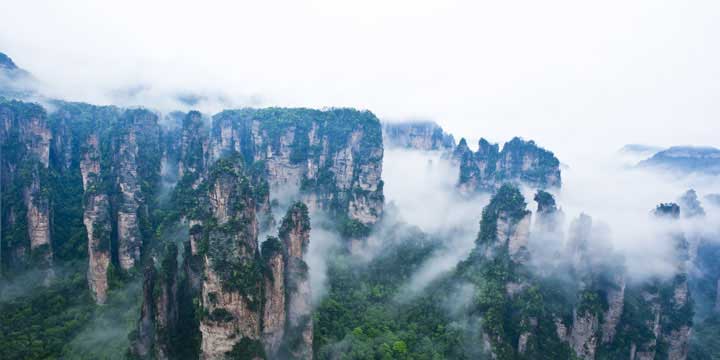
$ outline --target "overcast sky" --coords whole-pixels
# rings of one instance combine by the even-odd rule
[[[100,103],[117,102],[118,89],[144,88],[137,105],[163,108],[163,96],[175,92],[226,94],[236,106],[348,106],[371,110],[383,120],[433,119],[457,136],[466,136],[474,142],[482,136],[501,143],[516,135],[530,138],[557,152],[561,160],[583,152],[615,150],[625,143],[720,145],[720,1],[417,1],[366,0],[362,1],[145,1],[3,0],[0,22],[0,49],[44,82],[52,96]]]

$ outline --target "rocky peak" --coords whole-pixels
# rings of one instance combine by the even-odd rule
[[[180,178],[187,174],[198,176],[205,170],[207,142],[208,136],[202,116],[198,111],[190,111],[183,119],[182,124],[181,137],[179,146],[180,156],[179,154],[178,174]]]
[[[506,249],[511,258],[516,261],[525,261],[528,256],[527,250],[531,219],[531,212],[527,210],[524,198],[517,188],[505,183],[496,193],[483,211],[480,234],[475,243],[488,255],[495,253],[499,250]]]
[[[554,213],[559,210],[556,205],[556,202],[554,198],[551,194],[547,192],[539,189],[534,197],[534,201],[536,201],[537,205],[537,210],[538,214],[550,214]]]
[[[52,135],[47,119],[46,112],[39,105],[7,100],[0,98],[0,141],[3,147],[0,162],[0,182],[4,204],[0,211],[1,229],[12,229],[0,233],[0,264],[7,267],[3,270],[19,269],[30,263],[29,255],[38,260],[41,266],[49,268],[53,259],[51,229],[50,174],[49,163],[50,145],[52,141]]]
[[[298,202],[291,206],[282,222],[279,235],[281,240],[285,245],[287,254],[286,263],[287,321],[287,329],[286,334],[292,335],[294,340],[285,338],[286,357],[294,359],[312,359],[313,354],[312,349],[313,331],[311,295],[308,266],[303,259],[309,242],[310,224],[307,207],[302,203]]]
[[[291,206],[282,222],[280,229],[280,237],[283,241],[289,257],[294,258],[303,258],[307,250],[309,242],[310,228],[310,224],[307,206],[304,203],[298,202]]]
[[[459,160],[461,159],[469,153],[471,154],[472,152],[470,148],[468,147],[467,142],[465,138],[461,138],[461,139],[458,144],[455,148],[453,152],[453,159]]]
[[[519,138],[514,138],[503,146],[502,152],[497,144],[492,144],[484,139],[480,139],[477,152],[473,153],[467,148],[467,144],[461,140],[462,146],[458,146],[454,153],[454,158],[460,165],[460,176],[458,184],[461,191],[465,193],[469,193],[477,191],[492,192],[506,182],[526,184],[538,188],[545,188],[560,187],[561,184],[559,162],[552,153],[539,147],[532,141],[525,141]]]
[[[265,298],[263,312],[263,326],[262,337],[263,343],[266,353],[272,359],[276,358],[282,344],[285,334],[287,316],[286,311],[286,260],[285,250],[282,243],[276,237],[269,237],[262,245],[262,257],[265,270],[264,283],[264,288]]]
[[[681,209],[676,203],[662,203],[657,205],[653,213],[657,218],[677,219],[680,217],[680,213]]]
[[[0,68],[2,68],[6,70],[13,70],[18,69],[18,68],[11,58],[5,54],[1,52],[0,53]]]
[[[311,210],[323,210],[335,215],[347,217],[368,225],[375,223],[380,217],[384,200],[381,177],[383,150],[380,122],[372,113],[346,109],[336,109],[326,110],[268,108],[270,109],[255,109],[228,110],[214,116],[210,142],[211,157],[217,158],[230,153],[240,154],[248,164],[255,162],[262,164],[272,193],[276,194],[284,189],[299,189],[303,200]]]

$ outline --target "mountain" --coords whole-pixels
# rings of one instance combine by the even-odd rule
[[[433,150],[452,151],[455,146],[455,141],[453,136],[447,133],[436,123],[428,121],[410,121],[412,122],[386,123],[383,124],[383,136],[385,144],[389,148],[399,148],[429,151]]]
[[[18,68],[11,58],[5,54],[1,52],[0,53],[0,69],[1,67],[3,71],[13,71],[18,70]]]
[[[0,97],[21,98],[25,98],[33,95],[36,91],[36,81],[30,73],[17,66],[10,57],[0,51]]]
[[[645,168],[651,168],[683,174],[694,173],[700,173],[712,175],[720,174],[720,150],[710,147],[676,146],[657,153],[651,157],[638,163],[638,167]]]
[[[86,288],[80,290],[84,307],[91,303],[115,305],[117,294],[143,280],[141,312],[130,342],[131,353],[139,357],[173,358],[179,354],[199,354],[208,359],[254,351],[274,357],[312,358],[312,330],[308,268],[304,261],[309,241],[310,215],[327,214],[326,226],[354,239],[363,238],[382,215],[384,199],[380,174],[383,152],[380,123],[372,113],[346,109],[317,110],[280,108],[227,110],[208,119],[198,112],[173,113],[162,119],[153,111],[54,101],[55,111],[50,113],[37,104],[1,99],[0,104],[0,141],[2,145],[2,194],[0,271],[4,279],[12,279],[32,269],[42,269],[41,283],[57,284],[55,274],[71,263],[85,262]],[[259,236],[275,228],[275,214],[287,207],[277,238],[260,241]]]
[[[461,139],[453,154],[454,160],[459,163],[460,171],[458,186],[463,193],[470,193],[478,191],[492,192],[505,183],[522,183],[537,188],[559,188],[561,184],[560,162],[553,153],[536,145],[534,141],[526,141],[517,137],[506,143],[500,151],[498,144],[492,144],[481,137],[476,153],[470,150],[465,139]]]
[[[648,211],[648,228],[637,228],[667,250],[661,261],[667,273],[638,276],[623,254],[612,247],[610,227],[582,212],[565,227],[562,199],[553,195],[562,185],[559,159],[533,141],[514,138],[501,147],[482,138],[474,152],[463,138],[458,144],[435,123],[382,124],[372,112],[352,109],[262,108],[228,109],[212,115],[195,111],[160,114],[151,110],[49,100],[43,104],[0,98],[0,329],[0,359],[86,358],[194,359],[717,359],[720,324],[720,248],[715,233],[689,226],[713,218],[712,194],[702,198],[693,189]],[[470,220],[474,229],[461,247],[462,229],[427,232],[403,221],[397,206],[386,202],[382,172],[385,148],[441,152],[460,171],[456,187],[449,186],[447,199],[464,211],[470,203],[483,213]],[[534,189],[532,207],[521,190]],[[4,68],[16,67],[9,58],[0,57]],[[438,268],[445,270],[435,276],[427,276]],[[455,196],[483,193],[482,197]],[[422,198],[425,208],[434,204]]]

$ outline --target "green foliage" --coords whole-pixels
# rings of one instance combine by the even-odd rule
[[[236,360],[245,360],[266,359],[266,355],[262,343],[258,340],[243,337],[239,342],[234,345],[231,351],[226,354],[226,358]]]
[[[63,279],[59,279],[48,287],[39,287],[33,290],[29,294],[4,302],[0,303],[0,339],[0,354],[3,359],[42,359],[56,357],[71,339],[79,333],[92,317],[94,305],[87,289],[87,285],[84,276],[80,271]]]
[[[343,237],[348,238],[363,238],[369,236],[371,231],[370,227],[355,219],[346,218],[345,220],[340,223],[339,232]]]
[[[708,360],[720,358],[720,335],[720,315],[716,314],[707,318],[702,322],[698,324],[693,328],[693,332],[691,340],[690,351],[688,358],[694,360]]]
[[[230,312],[223,308],[216,308],[209,314],[208,319],[212,321],[219,322],[228,322],[233,321],[234,317]]]
[[[315,359],[339,358],[344,359],[415,359],[473,358],[463,355],[465,345],[462,329],[449,325],[452,321],[443,305],[450,287],[432,287],[430,294],[417,297],[404,293],[404,286],[410,278],[439,247],[440,243],[430,239],[420,232],[409,232],[396,241],[388,238],[388,248],[368,264],[355,264],[351,257],[333,256],[328,269],[329,294],[321,303],[315,314],[314,343]],[[407,300],[397,300],[410,296]],[[477,340],[468,340],[471,344]]]
[[[490,245],[497,241],[497,220],[501,213],[508,217],[512,221],[518,221],[530,212],[526,208],[527,205],[523,196],[517,188],[508,184],[504,184],[495,194],[488,205],[483,209],[480,232],[476,243],[482,245]]]
[[[297,225],[300,231],[305,232],[309,232],[311,228],[310,220],[307,206],[302,202],[298,201],[291,205],[283,219],[279,231],[279,236],[281,239],[285,239],[293,229]]]

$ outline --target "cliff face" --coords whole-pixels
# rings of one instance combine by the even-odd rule
[[[285,266],[286,262],[286,255],[282,243],[276,238],[270,237],[262,244],[262,255],[266,272],[263,282],[264,282],[265,302],[263,312],[263,327],[262,338],[266,353],[273,359],[278,354],[284,338],[287,319],[286,312],[286,289],[285,278],[286,270]]]
[[[139,226],[139,212],[147,213],[147,209],[144,205],[145,198],[140,185],[143,181],[157,181],[156,177],[159,173],[160,137],[160,129],[157,123],[157,118],[153,113],[142,110],[133,110],[127,112],[117,126],[121,131],[116,138],[113,163],[117,165],[117,186],[120,192],[117,202],[117,229],[118,257],[120,266],[124,271],[133,268],[140,259],[142,243],[142,237]],[[152,188],[145,191],[150,192]]]
[[[37,105],[5,100],[0,97],[0,143],[2,143],[2,157],[0,163],[3,203],[1,215],[3,233],[0,246],[0,269],[8,270],[21,268],[31,264],[30,255],[34,258],[33,262],[48,269],[51,265],[53,256],[51,240],[51,207],[49,193],[49,157],[52,138],[45,111]]]
[[[284,188],[299,189],[306,204],[313,210],[323,209],[333,215],[344,216],[368,225],[377,221],[382,213],[383,201],[381,174],[383,150],[380,123],[372,113],[343,109],[320,111],[305,109],[246,109],[222,112],[214,117],[209,149],[212,158],[216,159],[228,153],[241,154],[246,163],[261,162],[273,193]]]
[[[478,151],[473,153],[467,145],[466,141],[462,139],[453,153],[453,157],[460,167],[460,174],[458,186],[461,191],[467,193],[478,191],[492,192],[500,187],[504,183],[508,182],[517,184],[521,183],[538,188],[556,188],[561,186],[561,177],[558,159],[550,152],[537,146],[533,141],[525,141],[519,138],[514,138],[503,146],[500,152],[498,144],[491,144],[485,139],[479,140]]]
[[[609,243],[609,231],[603,224],[594,224],[590,216],[582,215],[572,222],[564,249],[546,253],[533,251],[544,244],[531,244],[538,241],[547,242],[547,236],[562,236],[556,229],[559,210],[551,194],[539,190],[535,197],[538,204],[537,220],[531,230],[529,212],[520,191],[509,185],[504,185],[495,194],[483,212],[480,230],[475,248],[468,259],[459,264],[457,272],[460,280],[474,285],[477,294],[470,306],[471,313],[483,317],[482,330],[486,340],[486,348],[495,358],[533,358],[550,354],[558,358],[574,358],[589,359],[612,358],[654,359],[658,358],[687,359],[693,315],[693,306],[688,283],[687,260],[688,245],[682,234],[667,234],[677,247],[673,260],[676,267],[675,275],[669,279],[654,279],[630,282],[624,268],[622,257],[615,253]],[[662,204],[656,211],[660,221],[676,221],[681,214],[675,204]],[[550,256],[557,259],[548,262],[534,257]],[[542,236],[529,236],[534,231],[543,232]]]
[[[313,325],[311,315],[312,310],[311,299],[311,293],[308,270],[308,266],[304,259],[309,244],[310,224],[307,207],[301,203],[297,203],[290,208],[281,225],[279,236],[287,251],[285,280],[287,297],[286,301],[287,315],[287,326],[285,344],[288,353],[286,357],[294,359],[312,359]]]
[[[260,315],[258,311],[261,303],[261,278],[257,237],[258,233],[254,199],[250,182],[244,175],[241,168],[229,161],[221,160],[214,165],[207,183],[208,187],[207,201],[209,213],[203,223],[208,239],[201,245],[204,271],[201,293],[203,310],[208,314],[201,319],[200,328],[202,335],[201,353],[203,358],[219,358],[231,351],[238,340],[246,338],[256,342],[260,337]]]
[[[450,134],[444,132],[442,128],[437,124],[433,122],[421,122],[391,123],[387,123],[383,124],[383,136],[384,144],[389,148],[399,148],[420,150],[427,151],[437,150],[444,151],[453,151],[456,145],[454,137]]]
[[[173,347],[178,335],[179,320],[178,277],[177,248],[173,243],[166,250],[158,270],[155,263],[148,265],[144,271],[143,300],[137,331],[133,336],[134,340],[131,344],[130,352],[134,357],[144,359],[171,359],[176,357]]]
[[[148,218],[145,197],[153,196],[160,172],[159,128],[156,115],[146,110],[131,110],[121,113],[116,108],[68,105],[60,109],[58,116],[68,121],[75,121],[83,125],[74,134],[81,153],[79,163],[85,197],[85,212],[84,219],[88,240],[89,274],[90,287],[98,302],[104,302],[107,289],[107,269],[115,252],[119,268],[128,271],[138,264],[142,251],[142,235],[140,227],[141,218]],[[144,189],[140,184],[147,184]]]
[[[183,272],[183,282],[200,304],[200,320],[197,325],[185,324],[185,326],[197,326],[201,340],[199,347],[200,358],[218,359],[242,354],[251,358],[312,358],[312,328],[308,269],[303,259],[309,242],[309,217],[307,207],[302,203],[295,203],[284,218],[278,239],[271,237],[263,243],[261,254],[258,247],[259,230],[256,200],[265,198],[267,184],[264,179],[254,177],[252,170],[245,167],[239,156],[229,156],[216,161],[207,172],[205,180],[195,186],[194,182],[185,183],[186,189],[177,188],[175,197],[189,191],[188,198],[196,200],[195,205],[185,210],[189,231],[184,265],[167,266]],[[163,321],[157,314],[169,313],[167,309],[177,309],[180,299],[157,291],[146,291],[143,310],[137,333],[153,334]],[[138,339],[133,347],[142,359],[157,355],[158,349],[168,348],[168,341],[159,341],[156,336],[149,342]],[[146,286],[159,287],[151,272],[146,274]],[[288,337],[299,336],[301,341]],[[164,353],[173,353],[171,348]],[[154,349],[151,353],[143,349]]]

